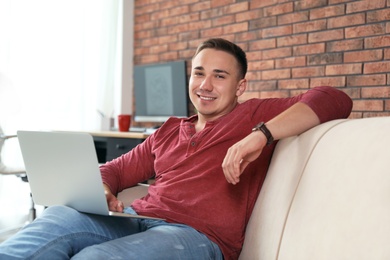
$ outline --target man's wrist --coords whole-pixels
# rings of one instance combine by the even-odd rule
[[[265,136],[267,140],[267,146],[271,145],[273,143],[274,139],[271,132],[269,130],[266,126],[264,122],[262,122],[258,124],[252,129],[252,132],[258,131],[262,132]]]

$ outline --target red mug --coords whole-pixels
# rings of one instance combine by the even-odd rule
[[[131,121],[131,115],[125,114],[120,114],[122,115],[118,115],[118,121],[119,131],[122,132],[128,132],[130,127]]]

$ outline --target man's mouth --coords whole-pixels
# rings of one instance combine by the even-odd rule
[[[211,97],[210,97],[198,95],[199,98],[206,101],[211,101],[216,99],[217,98]]]

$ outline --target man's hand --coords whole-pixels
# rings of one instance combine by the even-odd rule
[[[123,202],[117,199],[117,197],[113,195],[109,187],[105,184],[103,184],[105,192],[105,194],[108,206],[110,211],[119,212],[123,212],[124,208]]]
[[[240,176],[248,165],[251,162],[258,158],[266,144],[267,140],[264,134],[260,131],[255,131],[250,134],[246,137],[229,148],[227,153],[222,164],[223,171],[226,179],[229,183],[233,184],[237,184],[240,180]]]

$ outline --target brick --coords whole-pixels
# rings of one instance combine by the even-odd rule
[[[281,3],[277,5],[264,8],[264,16],[275,16],[287,13],[289,13],[293,12],[293,3],[291,2],[287,2],[285,3]]]
[[[347,63],[358,62],[362,62],[373,61],[382,60],[383,56],[383,51],[381,50],[364,50],[366,51],[361,51],[345,52],[344,55],[344,62]],[[390,57],[390,50],[389,52],[389,59]],[[385,58],[386,60],[386,55]]]
[[[159,45],[153,46],[150,48],[150,53],[153,54],[167,52],[168,50],[168,44],[163,44]]]
[[[286,98],[290,96],[289,92],[287,91],[283,91],[277,90],[279,91],[264,91],[260,92],[260,97],[261,99],[272,98]]]
[[[307,89],[309,86],[309,79],[289,79],[287,80],[279,80],[278,83],[278,89],[302,89],[300,88]]]
[[[364,44],[364,39],[355,39],[351,40],[344,40],[340,41],[328,42],[326,44],[326,52],[336,52],[345,51],[358,50],[362,50],[364,47],[363,42]]]
[[[263,79],[262,78],[261,75],[261,71],[248,71],[246,75],[246,79],[250,81],[254,81]]]
[[[382,35],[384,36],[379,36],[375,37],[367,38],[364,40],[364,44],[366,49],[374,48],[385,47],[390,46],[390,35]]]
[[[390,100],[386,100],[385,103],[385,109],[386,111],[390,111]]]
[[[352,99],[360,99],[361,97],[361,89],[359,88],[343,88],[342,90]]]
[[[390,112],[364,112],[363,115],[363,117],[386,117],[390,116]]]
[[[351,26],[355,25],[364,24],[365,22],[365,14],[363,13],[360,13],[356,14],[349,15],[333,18],[329,18],[328,21],[328,25],[327,23],[328,28],[337,28]]]
[[[234,14],[246,11],[250,10],[249,9],[249,3],[246,1],[240,1],[242,2],[235,3],[228,5],[223,6],[222,9],[222,13],[223,15],[230,14]],[[234,0],[233,0],[233,2],[238,2]]]
[[[323,43],[318,43],[314,44],[310,44],[298,46],[294,46],[293,49],[293,56],[307,55],[310,54],[321,53],[325,52],[325,44]]]
[[[323,76],[325,75],[325,68],[322,66],[318,66],[316,67],[295,68],[292,68],[292,78],[307,78]]]
[[[362,88],[362,98],[390,98],[390,87],[387,87],[383,86],[381,87],[366,87]]]
[[[293,25],[293,33],[295,34],[307,32],[318,31],[325,30],[327,29],[326,20],[324,19],[322,20],[311,21],[294,24]]]
[[[274,27],[277,26],[277,21],[276,17],[263,17],[265,18],[255,19],[249,21],[249,28],[250,30],[254,30],[264,28]]]
[[[386,4],[385,0],[373,0],[375,1],[370,0],[367,0],[363,1],[353,1],[352,3],[348,3],[346,6],[346,13],[352,13],[365,11],[369,10],[376,9],[384,8]]]
[[[248,65],[248,70],[253,70],[257,71],[266,70],[274,69],[275,67],[275,61],[273,60],[260,60],[262,61],[250,62]]]
[[[165,61],[163,62],[169,61],[173,61],[178,60],[178,52],[174,51],[170,51],[172,52],[167,52],[159,54],[159,61]]]
[[[231,4],[235,2],[234,0],[211,0],[211,7],[213,8],[221,6],[223,6]]]
[[[327,1],[328,0],[299,0],[294,2],[295,6],[294,5],[294,10],[299,10],[310,9],[318,7],[326,6],[328,4]]]
[[[388,8],[386,9],[378,10],[369,12],[368,11],[366,15],[367,23],[372,23],[377,22],[386,21],[390,20],[390,9]]]
[[[169,45],[168,50],[172,51],[183,50],[188,48],[188,46],[187,42],[175,42],[173,43],[169,43]]]
[[[159,56],[156,54],[152,55],[144,55],[140,57],[139,58],[139,63],[137,64],[142,64],[155,63],[159,62]]]
[[[262,56],[263,52],[261,51],[247,51],[246,53],[247,59],[249,63],[253,61],[261,61],[263,59]]]
[[[364,69],[364,74],[378,73],[385,72],[390,72],[390,61],[384,61],[382,62],[376,62],[366,63]]]
[[[308,62],[307,62],[309,66],[315,65],[328,64],[342,63],[342,53],[322,53],[324,54],[319,54],[311,55],[307,57]]]
[[[357,86],[368,86],[385,85],[386,83],[386,75],[382,74],[377,74],[375,75],[365,75],[351,76],[347,76],[347,86],[352,86],[350,87]]]
[[[262,71],[261,74],[262,79],[265,80],[281,79],[290,78],[291,76],[291,71],[288,69],[276,69],[272,70]]]
[[[326,66],[326,75],[340,75],[357,74],[361,74],[362,72],[362,64],[358,63],[354,64],[350,64],[334,65],[330,65]]]
[[[210,1],[202,1],[194,3],[190,6],[190,11],[191,13],[196,12],[200,12],[205,10],[209,10],[211,8],[211,4]]]
[[[269,6],[277,4],[280,1],[276,0],[260,0],[262,1],[258,0],[260,1],[249,1],[250,3],[250,9],[255,9]]]
[[[187,5],[179,5],[181,6],[174,7],[170,9],[169,10],[169,14],[171,17],[183,14],[188,14],[189,12],[189,6]]]
[[[383,111],[384,105],[383,101],[381,100],[366,100],[362,99],[364,100],[354,100],[353,103],[353,110],[356,111]]]
[[[271,59],[276,58],[287,57],[292,56],[292,48],[290,47],[285,47],[281,48],[277,48],[268,50],[263,52],[263,58],[266,59]]]
[[[307,11],[302,11],[300,12],[295,12],[287,14],[277,16],[277,24],[280,25],[290,24],[307,21],[309,20],[309,12]]]
[[[245,91],[242,95],[238,97],[238,102],[240,102],[241,103],[250,99],[256,98],[260,98],[260,93],[256,91]]]
[[[271,49],[276,47],[276,41],[273,37],[272,39],[265,39],[252,42],[249,43],[249,50],[258,50]]]
[[[264,38],[267,38],[281,36],[288,35],[292,34],[292,26],[288,25],[286,25],[282,26],[276,27],[264,29],[263,28],[261,36]]]
[[[295,45],[299,45],[306,44],[307,42],[307,35],[305,34],[299,34],[297,35],[290,35],[282,37],[279,37],[275,40],[277,40],[277,46],[280,47],[290,46]]]
[[[340,40],[344,38],[344,30],[340,29],[335,29],[337,30],[326,30],[319,32],[317,32],[309,33],[308,42],[310,43],[314,43],[327,41]]]
[[[329,6],[318,8],[311,10],[310,11],[310,19],[313,20],[331,17],[344,15],[344,5],[336,5],[332,6]]]
[[[256,91],[271,90],[275,90],[276,88],[276,80],[261,80],[263,81],[254,82],[254,84],[251,84],[250,87],[251,90]]]
[[[340,87],[344,87],[346,83],[346,78],[343,76],[339,76],[337,77],[323,77],[311,78],[310,81],[310,88],[312,88],[316,86],[325,86]]]
[[[184,23],[186,24],[179,24],[172,26],[171,26],[166,30],[165,34],[177,34],[183,32],[188,31],[189,25],[189,23]],[[158,34],[161,35],[165,35],[163,34]]]
[[[363,113],[361,112],[355,112],[353,110],[348,118],[353,119],[358,119],[363,117]]]
[[[304,56],[300,56],[298,57],[291,57],[280,59],[275,60],[275,68],[280,68],[297,67],[302,67],[306,66],[306,59]]]
[[[223,27],[213,27],[208,29],[202,30],[201,31],[201,37],[209,38],[218,37],[223,34]]]
[[[345,28],[345,37],[348,38],[364,37],[369,36],[385,34],[386,32],[386,24],[384,23],[377,23],[379,24],[374,24],[359,26],[347,28]]]
[[[258,39],[258,35],[257,32],[253,31],[248,31],[246,32],[236,33],[236,41],[241,42],[248,42],[248,43]]]
[[[263,17],[263,13],[261,9],[254,9],[256,10],[245,11],[247,12],[242,12],[235,14],[236,20],[237,22],[248,21],[252,21]]]
[[[223,29],[223,34],[227,34],[246,31],[248,30],[248,24],[247,22],[243,22],[241,23],[237,23],[229,25],[224,26]]]

